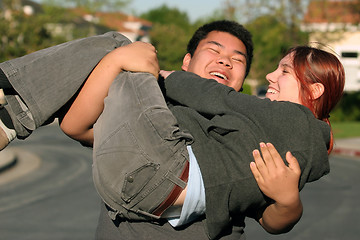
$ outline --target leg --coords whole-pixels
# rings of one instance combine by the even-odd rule
[[[93,173],[95,185],[104,202],[114,210],[113,217],[119,216],[126,219],[148,219],[156,216],[152,214],[176,185],[184,188],[187,184],[179,178],[187,163],[188,157],[186,146],[192,140],[191,136],[178,128],[176,119],[168,109],[156,79],[151,74],[122,72],[114,81],[105,100],[105,108],[94,127],[94,156]]]
[[[5,97],[3,89],[6,88],[12,88],[11,84],[10,83],[5,75],[1,69],[0,70],[0,150],[1,150],[7,146],[9,142],[16,138],[16,131],[14,130],[14,126],[10,116],[7,111],[4,107],[7,103]]]
[[[103,35],[76,40],[45,49],[36,52],[25,56],[1,63],[0,67],[4,74],[14,89],[5,89],[6,99],[8,103],[5,107],[12,119],[18,137],[25,138],[34,130],[44,124],[48,119],[74,96],[92,70],[104,55],[115,48],[130,43],[128,39],[116,32],[110,32]]]

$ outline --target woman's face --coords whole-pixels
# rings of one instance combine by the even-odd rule
[[[301,104],[300,95],[300,84],[295,75],[292,58],[292,54],[288,54],[281,60],[277,68],[274,72],[267,74],[266,79],[268,80],[269,84],[267,92],[266,97],[273,101],[288,101],[296,103]]]

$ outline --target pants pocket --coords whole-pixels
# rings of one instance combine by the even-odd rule
[[[149,181],[156,173],[159,167],[158,164],[150,163],[147,164],[142,166],[134,171],[131,172],[125,176],[125,179],[122,192],[122,199],[126,202],[128,203],[134,198],[142,191]]]
[[[146,187],[148,183],[155,175],[158,169],[159,164],[153,162],[145,152],[133,133],[130,127],[126,122],[113,132],[108,137],[96,150],[96,154],[94,156],[94,171],[98,173],[100,184],[95,184],[104,188],[99,192],[104,192],[114,201],[121,204],[121,201],[128,203],[133,199]]]

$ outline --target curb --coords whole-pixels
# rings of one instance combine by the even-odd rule
[[[8,149],[2,149],[4,150],[0,151],[0,173],[12,167],[16,164],[17,160],[16,156],[14,152]]]
[[[360,151],[358,150],[349,149],[341,148],[336,148],[335,150],[334,148],[332,152],[335,154],[344,155],[355,157],[360,157]]]

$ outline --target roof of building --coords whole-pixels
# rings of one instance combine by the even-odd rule
[[[139,23],[143,26],[151,27],[152,23],[146,20],[130,15],[125,14],[120,12],[96,12],[90,15],[98,19],[98,23],[115,30],[121,32],[133,32],[134,30],[127,27],[124,23],[127,22],[134,22]],[[87,13],[84,9],[75,8],[77,9],[73,9],[73,11],[76,15],[83,16],[90,14],[91,13]]]
[[[345,0],[341,1],[323,0],[318,1],[312,1],[309,3],[308,10],[304,17],[304,23],[349,23],[356,24],[360,23],[360,0],[351,0],[347,1]]]

